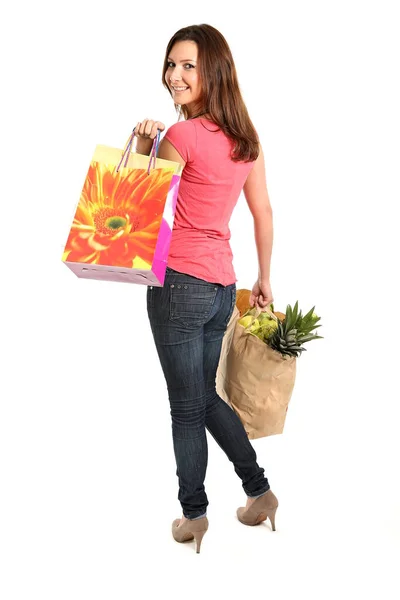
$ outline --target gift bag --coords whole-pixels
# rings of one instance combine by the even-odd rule
[[[159,129],[149,157],[131,151],[135,136],[133,131],[123,151],[102,145],[97,146],[90,164],[77,206],[62,258],[64,262],[78,277],[162,286],[164,282],[179,186],[183,167],[180,163],[156,158],[160,137]]]
[[[254,439],[282,433],[290,400],[295,382],[296,370],[296,358],[285,356],[274,350],[263,341],[247,332],[238,322],[241,317],[239,309],[236,305],[223,339],[216,380],[216,389],[221,398],[236,412],[244,426],[249,439]]]

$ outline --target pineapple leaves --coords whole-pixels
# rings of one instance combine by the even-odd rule
[[[298,338],[298,340],[300,343],[304,343],[310,341],[314,339],[323,339],[323,337],[312,334],[310,335]]]
[[[304,316],[303,320],[306,321],[310,320],[314,311],[315,306],[312,308],[311,308],[309,312]]]
[[[313,306],[303,317],[302,312],[299,308],[297,300],[293,307],[288,304],[286,309],[286,313],[282,322],[274,313],[274,308],[272,302],[269,308],[273,316],[266,317],[265,315],[258,319],[260,324],[254,326],[257,308],[255,307],[248,309],[241,317],[252,317],[249,323],[243,323],[247,333],[254,336],[268,344],[272,349],[278,352],[284,357],[298,357],[303,352],[308,351],[301,345],[315,339],[323,339],[323,337],[311,332],[322,326],[318,322],[321,318],[314,312],[315,306]],[[271,320],[275,315],[274,326],[271,325]]]

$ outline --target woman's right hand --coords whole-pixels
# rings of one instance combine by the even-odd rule
[[[249,301],[251,307],[253,307],[257,304],[261,309],[266,307],[270,305],[273,301],[273,297],[269,280],[264,280],[258,279],[254,285],[252,289]]]
[[[159,129],[164,132],[165,126],[162,122],[148,119],[144,119],[142,122],[138,122],[134,130],[134,133],[136,137],[150,140],[154,140],[157,134],[157,130]]]

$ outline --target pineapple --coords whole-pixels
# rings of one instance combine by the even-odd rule
[[[293,309],[288,304],[284,321],[278,321],[278,327],[276,331],[268,341],[269,346],[283,355],[291,357],[297,357],[306,349],[302,347],[302,344],[313,339],[320,339],[323,337],[309,332],[321,326],[315,324],[321,319],[313,311],[315,306],[302,318],[301,309],[298,313],[298,300],[296,303]]]

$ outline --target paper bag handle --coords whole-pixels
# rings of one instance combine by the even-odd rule
[[[121,164],[125,157],[125,162],[124,167],[126,167],[132,147],[134,142],[135,136],[135,127],[132,132],[127,142],[123,151],[121,159],[117,167],[116,172],[120,172],[119,171]],[[150,172],[151,164],[153,161],[153,168],[155,168],[156,160],[156,154],[158,150],[160,139],[161,130],[157,128],[157,134],[153,142],[152,148],[150,154],[150,158],[147,173],[149,176]]]
[[[245,312],[243,316],[247,315],[250,310],[254,310],[255,308],[255,318],[257,318],[261,312],[267,312],[271,318],[272,318],[277,321],[278,321],[278,319],[274,313],[270,310],[268,306],[262,308],[257,305],[255,305]]]

